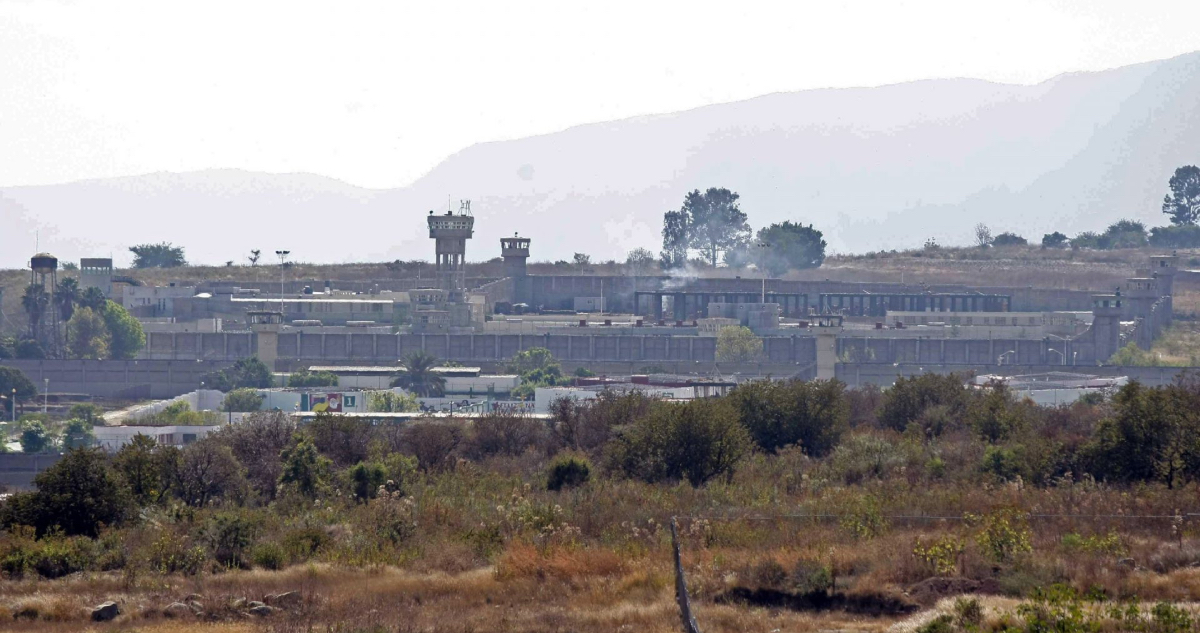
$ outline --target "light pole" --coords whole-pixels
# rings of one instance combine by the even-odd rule
[[[997,362],[998,366],[1003,365],[1005,356],[1016,353],[1016,350],[1010,350],[1001,354],[998,358]]]
[[[1060,365],[1065,365],[1065,354],[1058,350],[1051,348],[1047,348],[1047,351],[1056,353],[1060,355]]]
[[[48,391],[49,379],[44,377],[44,390],[43,394],[44,396],[43,411],[43,415],[47,415],[48,403]]]
[[[284,310],[284,274],[286,258],[291,252],[288,250],[278,250],[274,252],[280,259],[280,281],[281,285],[280,294],[280,313],[283,314]]]
[[[12,422],[16,422],[17,397],[16,388],[12,388]]]
[[[766,254],[766,249],[771,248],[771,243],[759,242],[755,245],[760,249],[760,260],[759,264],[762,274],[762,288],[760,300],[760,303],[765,304],[765,285],[767,278],[767,267],[765,266]]]

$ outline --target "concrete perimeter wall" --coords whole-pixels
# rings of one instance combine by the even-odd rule
[[[114,399],[157,399],[170,398],[197,389],[203,374],[232,366],[230,361],[103,360],[3,360],[0,365],[18,369],[34,383],[41,392],[48,377],[50,393],[74,393]]]

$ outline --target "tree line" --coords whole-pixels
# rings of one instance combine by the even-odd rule
[[[824,262],[826,245],[822,232],[812,226],[786,221],[768,226],[754,233],[748,224],[748,215],[740,209],[739,194],[724,188],[710,188],[703,192],[695,190],[687,194],[680,209],[665,212],[663,217],[662,246],[659,261],[663,268],[676,268],[688,265],[696,254],[696,263],[714,267],[722,262],[732,267],[742,267],[751,263],[775,275],[781,275],[789,270],[819,267]],[[648,254],[638,252],[638,260],[643,262]]]

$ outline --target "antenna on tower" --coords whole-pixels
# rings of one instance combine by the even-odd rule
[[[467,200],[460,200],[460,215],[471,216],[471,202],[468,198]]]

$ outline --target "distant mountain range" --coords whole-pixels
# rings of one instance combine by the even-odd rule
[[[1200,162],[1200,52],[1102,72],[1066,74],[1034,86],[1013,86],[966,79],[931,80],[872,88],[829,89],[777,94],[682,112],[585,125],[537,137],[475,145],[454,154],[408,188],[372,191],[313,174],[268,174],[233,170],[169,173],[0,190],[0,268],[22,267],[34,250],[34,232],[40,230],[41,247],[66,259],[113,254],[120,265],[129,263],[128,245],[165,240],[184,246],[190,261],[218,265],[230,260],[241,262],[251,249],[290,249],[298,260],[315,262],[432,259],[423,216],[469,197],[476,219],[476,238],[468,248],[469,260],[499,256],[498,238],[518,232],[531,238],[534,260],[562,259],[579,250],[597,259],[619,258],[638,245],[658,251],[662,212],[678,207],[686,191],[720,185],[738,191],[754,228],[788,219],[820,227],[836,252],[915,247],[931,236],[944,244],[970,243],[975,223],[1037,239],[1045,232],[1097,230],[1125,216],[1156,225],[1166,221],[1158,209],[1175,166]]]

